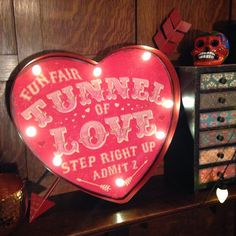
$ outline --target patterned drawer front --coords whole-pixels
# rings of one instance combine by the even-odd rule
[[[199,152],[199,165],[201,165],[213,163],[219,163],[219,162],[232,160],[232,158],[236,149],[236,146],[231,146],[233,147],[228,147],[212,149],[208,150],[203,150]]]
[[[218,174],[223,172],[226,166],[224,164],[223,166],[219,166],[210,168],[202,169],[199,170],[199,183],[201,184],[211,182],[213,181],[217,181],[219,178]],[[235,177],[236,175],[236,165],[234,164],[230,164],[227,169],[224,175],[224,177],[225,179]]]
[[[236,91],[231,91],[227,92],[220,92],[205,94],[201,94],[200,97],[200,109],[206,109],[217,108],[221,108],[233,106],[236,106]]]
[[[215,73],[201,74],[200,81],[200,89],[203,90],[215,89],[224,88],[235,88],[236,86],[236,72],[225,72],[223,73]]]
[[[236,110],[230,110],[228,111],[227,111],[203,113],[200,114],[200,128],[208,128],[219,127],[228,125],[232,125],[236,124]]]
[[[224,129],[220,130],[206,131],[200,132],[199,137],[199,146],[200,148],[213,146],[218,145],[228,144],[232,143],[236,143],[236,128],[231,128],[233,129]]]

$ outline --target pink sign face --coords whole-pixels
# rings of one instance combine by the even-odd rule
[[[11,110],[15,125],[24,141],[34,154],[38,158],[54,173],[74,184],[84,191],[107,200],[119,203],[127,202],[145,183],[163,157],[170,143],[176,126],[179,107],[179,87],[177,77],[174,68],[165,56],[158,50],[142,46],[133,46],[120,49],[112,53],[99,63],[73,54],[59,53],[47,54],[36,59],[24,67],[16,77],[11,96]]]

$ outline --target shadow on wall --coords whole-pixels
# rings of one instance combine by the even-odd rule
[[[213,30],[216,31],[223,33],[229,41],[230,51],[229,50],[229,55],[225,61],[224,60],[224,64],[229,64],[236,63],[235,57],[233,51],[233,50],[235,51],[234,47],[233,36],[235,39],[236,28],[236,24],[235,27],[234,32],[235,33],[231,32],[231,25],[232,23],[228,21],[218,21],[220,22],[216,22],[213,26]]]
[[[190,29],[190,30],[185,36],[179,45],[177,49],[180,54],[180,56],[178,60],[178,65],[191,66],[193,65],[193,59],[191,53],[194,47],[194,39],[197,38],[195,37],[203,34],[207,32],[205,32],[195,29]]]
[[[228,58],[226,61],[226,64],[235,64],[236,62],[236,21],[232,21],[227,25],[229,26],[224,28],[225,24],[222,24],[225,22],[217,22],[214,26],[217,28],[222,29],[221,32],[225,34],[229,41],[230,46],[230,50]]]
[[[124,43],[122,44],[118,44],[110,46],[98,52],[97,55],[92,59],[98,62],[105,58],[107,56],[112,52],[116,50],[120,49],[124,47],[135,45],[134,43]]]

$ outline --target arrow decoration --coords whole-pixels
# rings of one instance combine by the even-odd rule
[[[32,193],[31,196],[31,202],[30,213],[30,217],[29,221],[31,224],[33,220],[37,218],[51,208],[55,205],[55,203],[51,201],[41,197],[38,195],[34,193]]]
[[[96,186],[103,190],[107,192],[111,190],[111,189],[110,185],[105,184],[99,185],[101,184],[96,184],[92,182],[84,180],[80,178],[77,178],[78,183],[79,182],[83,182],[91,185]]]
[[[52,201],[48,200],[47,199],[53,191],[54,189],[58,184],[61,178],[57,177],[44,196],[42,197],[34,193],[31,194],[30,212],[29,221],[30,223],[51,208],[56,204]]]
[[[144,166],[145,165],[147,164],[148,160],[145,160],[145,161],[135,172],[132,176],[128,177],[125,181],[125,185],[128,186],[131,182],[132,180],[137,174]]]
[[[175,8],[174,8],[167,19],[166,20],[162,25],[161,30],[160,28],[154,38],[155,43],[159,49],[160,50],[168,56],[171,56],[179,44],[182,40],[184,36],[189,30],[191,28],[191,24],[187,22],[182,20],[179,11]]]

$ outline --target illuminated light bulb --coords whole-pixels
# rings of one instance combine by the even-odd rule
[[[162,131],[157,131],[156,134],[156,138],[160,140],[164,139],[166,137],[166,133]]]
[[[42,71],[40,66],[38,65],[34,65],[32,68],[32,73],[36,76],[40,75]]]
[[[96,67],[95,69],[94,67],[93,74],[95,77],[99,77],[101,75],[102,71],[103,70],[99,67]]]
[[[115,184],[116,182],[117,187],[122,187],[126,184],[125,183],[124,179],[120,178],[118,178],[115,180]]]
[[[27,136],[30,137],[35,137],[37,133],[37,131],[35,127],[31,126],[30,126],[28,127],[27,127],[26,131],[25,131]]]
[[[146,61],[150,60],[151,56],[151,53],[149,52],[145,52],[142,54],[142,58],[145,62]]]
[[[55,166],[59,167],[62,163],[62,159],[61,155],[55,155],[52,161],[54,166]]]
[[[23,194],[21,190],[20,189],[17,193],[16,191],[16,197],[19,199],[21,199]]]
[[[119,213],[116,213],[116,223],[118,224],[124,222],[124,219],[121,213],[117,212]]]
[[[184,96],[182,99],[183,104],[185,108],[193,108],[194,106],[194,102],[195,102],[193,97],[188,96]]]
[[[216,190],[216,195],[220,203],[224,203],[228,196],[228,191],[229,190],[225,189],[218,187]]]
[[[172,100],[165,100],[162,102],[162,106],[166,108],[172,108],[174,104]]]

